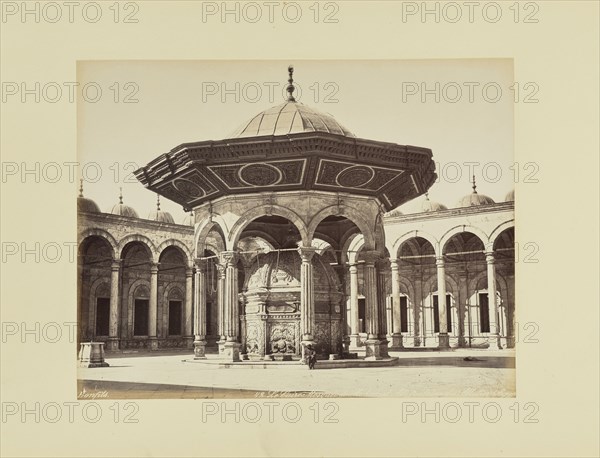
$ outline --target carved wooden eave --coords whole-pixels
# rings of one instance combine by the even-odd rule
[[[287,135],[242,138],[182,144],[134,172],[138,180],[147,188],[189,209],[223,196],[253,193],[268,192],[314,190],[332,192],[342,192],[358,195],[376,197],[388,211],[424,193],[436,180],[435,167],[430,149],[369,140],[319,132],[307,132]]]

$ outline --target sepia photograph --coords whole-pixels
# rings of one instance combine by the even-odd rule
[[[87,103],[83,95],[78,108],[78,145],[83,174],[78,195],[78,391],[83,398],[99,391],[111,398],[250,397],[272,395],[297,397],[450,396],[515,397],[515,340],[519,338],[515,316],[515,257],[514,180],[520,168],[530,182],[537,180],[535,165],[514,162],[512,62],[508,59],[482,60],[367,61],[231,62],[79,62],[78,73],[81,87],[129,87],[129,104]],[[526,261],[535,262],[536,246],[532,243],[522,248]],[[527,324],[523,338],[535,339],[535,325]],[[98,180],[98,169],[115,171]]]

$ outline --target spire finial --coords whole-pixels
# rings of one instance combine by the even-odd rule
[[[293,84],[293,73],[294,69],[293,65],[289,65],[288,68],[288,72],[289,76],[288,83],[289,83],[287,88],[288,96],[288,101],[294,102],[296,101],[293,95],[295,88]]]
[[[80,178],[79,196],[79,197],[83,197],[83,178]]]
[[[119,200],[119,204],[123,204],[123,198],[122,191],[122,187],[118,188],[120,189]]]
[[[157,192],[157,211],[160,211],[160,196]]]
[[[476,194],[477,194],[476,187],[477,187],[476,185],[475,176],[474,174],[472,178],[473,182],[472,180],[472,185],[473,193]]]
[[[427,190],[425,194],[425,198],[428,202],[429,200],[429,194]]]

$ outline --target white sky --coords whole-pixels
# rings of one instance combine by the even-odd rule
[[[92,82],[102,87],[103,95],[96,104],[78,97],[78,153],[82,167],[91,162],[97,163],[103,175],[94,184],[96,167],[87,165],[84,195],[95,200],[102,211],[108,212],[118,200],[119,186],[123,186],[124,202],[136,209],[140,217],[146,217],[155,207],[156,196],[141,185],[130,172],[182,143],[225,138],[241,124],[259,112],[284,101],[288,64],[295,65],[294,80],[303,92],[295,94],[298,101],[333,115],[340,123],[362,138],[430,148],[442,169],[437,172],[443,178],[431,188],[430,198],[451,207],[471,190],[468,162],[481,164],[475,169],[479,191],[500,202],[514,185],[513,165],[514,159],[512,59],[474,59],[468,60],[374,61],[99,61],[78,63],[78,82],[82,85]],[[436,102],[434,93],[427,95],[424,104],[419,93],[412,95],[406,93],[415,83],[419,91],[422,83],[434,91],[436,82],[440,83],[440,101]],[[161,208],[171,212],[177,223],[186,216],[180,206],[161,198]],[[420,207],[422,196],[404,205],[400,210],[408,212]],[[137,103],[125,103],[121,101],[136,88]],[[493,162],[500,164],[487,166],[488,180],[483,177],[482,166]],[[503,92],[495,103],[491,101],[496,95],[496,86]],[[457,97],[456,86],[461,87],[462,95]],[[530,92],[521,88],[520,98]],[[469,86],[473,87],[473,101],[469,95]],[[488,91],[484,94],[483,87],[489,82]],[[116,104],[114,98],[118,86],[119,90]],[[94,91],[90,88],[89,97],[94,98]],[[224,95],[223,87],[232,91]],[[130,81],[136,86],[124,87]],[[270,83],[274,89],[274,96],[269,89]],[[208,90],[219,91],[213,96]]]

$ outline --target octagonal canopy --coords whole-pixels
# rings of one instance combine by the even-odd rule
[[[231,136],[231,138],[251,137],[281,135],[285,135],[304,132],[322,132],[329,133],[351,137],[355,137],[355,135],[335,120],[333,116],[321,112],[296,101],[292,101],[288,101],[280,105],[275,106],[261,112],[239,127]]]

